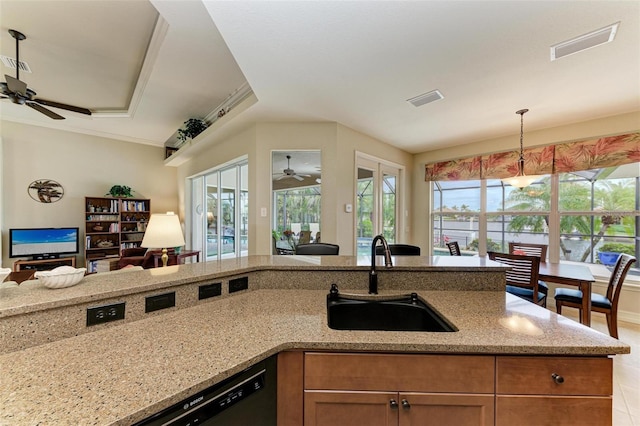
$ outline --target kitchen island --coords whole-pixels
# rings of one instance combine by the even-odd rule
[[[397,260],[392,271],[380,271],[380,291],[382,295],[416,292],[460,330],[452,333],[351,331],[336,331],[327,327],[326,294],[333,281],[344,291],[366,293],[368,258],[322,257],[251,256],[243,259],[172,267],[164,271],[139,271],[118,275],[87,277],[87,282],[65,290],[37,290],[30,294],[0,293],[0,323],[3,335],[13,335],[7,342],[27,342],[20,348],[0,355],[0,424],[64,424],[129,425],[277,353],[290,354],[297,358],[311,352],[386,354],[510,357],[529,357],[609,360],[610,355],[629,353],[628,345],[504,292],[504,267],[482,259],[464,260],[425,257]],[[20,316],[55,318],[62,310],[66,315],[75,310],[83,321],[85,305],[123,299],[131,311],[130,319],[86,328],[80,335],[29,344],[29,329],[17,333],[7,327],[20,323]],[[142,302],[135,297],[164,292],[176,288],[176,307],[144,315],[135,311]],[[221,282],[221,296],[198,301],[188,290]],[[239,277],[248,279],[248,289],[229,294],[227,283]],[[73,323],[71,318],[55,324]]]

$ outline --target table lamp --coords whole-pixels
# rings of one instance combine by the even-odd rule
[[[172,211],[165,214],[152,214],[142,241],[141,247],[148,248],[162,248],[162,258],[163,267],[167,266],[168,260],[167,247],[176,247],[184,245],[185,243],[179,219]]]

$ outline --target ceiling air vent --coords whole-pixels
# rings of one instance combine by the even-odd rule
[[[22,61],[18,63],[15,58],[8,57],[3,55],[0,55],[0,59],[4,65],[5,66],[11,69],[16,69],[17,65],[19,65],[20,72],[21,71],[23,71],[28,73],[32,73],[29,66],[26,62]]]
[[[551,46],[551,61],[597,46],[608,43],[614,40],[620,21],[604,28],[594,31],[564,42]]]
[[[407,101],[417,107],[424,105],[428,103],[436,101],[444,98],[442,94],[437,90],[433,90],[433,91],[422,94],[413,98],[408,99]]]

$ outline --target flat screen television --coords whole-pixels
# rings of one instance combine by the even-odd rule
[[[31,256],[35,259],[55,258],[65,254],[74,254],[79,252],[79,227],[70,227],[66,228],[45,228],[9,229],[9,254],[10,258]]]

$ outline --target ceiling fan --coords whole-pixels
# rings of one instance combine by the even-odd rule
[[[305,176],[306,177],[310,177],[310,175],[306,174],[297,174],[294,170],[290,168],[290,161],[291,157],[292,156],[288,155],[286,156],[287,160],[287,168],[284,169],[283,172],[276,180],[279,180],[287,178],[293,178],[299,181],[303,181]]]
[[[18,31],[11,29],[7,32],[16,40],[16,78],[5,74],[6,82],[0,83],[0,98],[9,99],[15,104],[26,105],[51,118],[57,120],[62,120],[64,117],[44,107],[45,106],[53,107],[88,115],[92,112],[88,109],[47,100],[34,98],[37,93],[26,86],[28,85],[19,79],[20,62],[19,57],[19,41],[26,39],[25,35]]]

